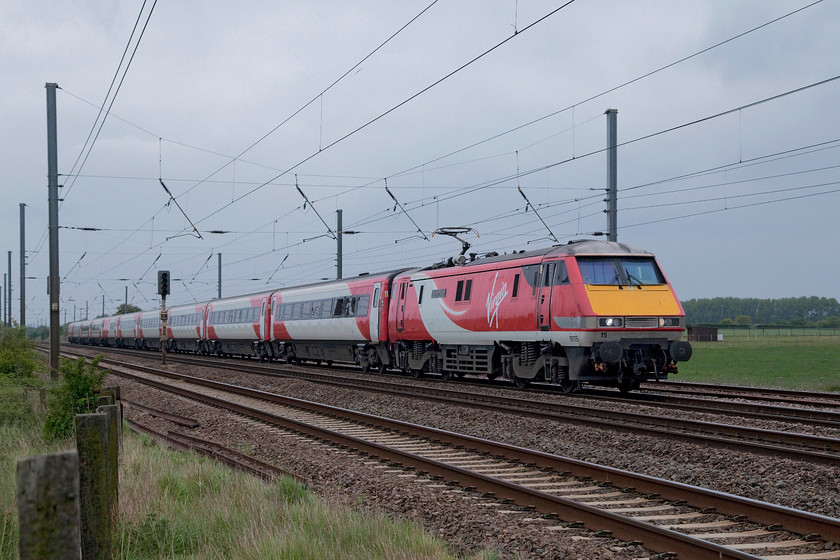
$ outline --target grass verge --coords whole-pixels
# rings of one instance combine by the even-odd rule
[[[121,529],[119,557],[127,559],[156,558],[320,559],[449,559],[445,544],[426,533],[417,524],[406,521],[393,521],[386,517],[365,515],[322,501],[293,479],[267,483],[245,474],[229,470],[204,457],[173,452],[156,445],[144,436],[126,435],[121,471]],[[494,558],[489,553],[479,558]]]
[[[675,380],[784,388],[817,391],[840,391],[840,337],[761,337],[755,338],[730,339],[719,342],[693,342],[694,353],[690,361],[679,365],[679,374],[670,378]]]

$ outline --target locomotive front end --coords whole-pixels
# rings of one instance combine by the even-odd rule
[[[688,360],[693,352],[690,344],[681,340],[686,329],[684,310],[652,254],[629,254],[576,256],[581,282],[577,288],[590,307],[591,315],[581,317],[581,339],[577,347],[568,349],[571,376],[591,383],[616,386],[623,391],[635,390],[642,381],[666,379],[668,374],[677,373],[677,362]]]

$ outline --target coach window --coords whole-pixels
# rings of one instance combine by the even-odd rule
[[[344,316],[351,317],[355,315],[355,312],[357,300],[354,296],[345,298],[345,303]]]
[[[516,273],[514,277],[512,292],[512,299],[516,299],[518,296],[519,283],[520,279],[520,274]]]
[[[344,301],[343,298],[334,298],[332,308],[332,317],[338,317],[343,316]]]
[[[424,285],[421,284],[420,287],[418,299],[418,305],[421,305],[422,303],[424,289]]]
[[[379,288],[374,289],[373,300],[373,308],[377,308],[378,307],[379,293]]]
[[[300,318],[305,319],[309,319],[311,314],[311,310],[312,304],[309,300],[305,302],[302,302],[301,307]]]
[[[456,290],[455,301],[457,302],[462,301],[463,290],[464,286],[464,281],[462,280],[457,281]]]
[[[370,297],[367,293],[359,297],[359,299],[356,316],[367,316],[369,308],[370,302]]]
[[[467,279],[465,285],[465,289],[463,299],[465,301],[469,301],[471,297],[471,293],[472,279]]]

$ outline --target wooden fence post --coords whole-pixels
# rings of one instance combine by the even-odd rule
[[[119,511],[118,490],[119,479],[118,475],[119,455],[119,444],[118,429],[119,407],[116,405],[108,405],[106,406],[99,406],[96,411],[99,413],[106,413],[108,416],[108,425],[107,466],[107,472],[106,481],[111,504],[111,526],[114,533],[118,530]]]
[[[79,517],[79,462],[76,450],[62,452],[19,459],[17,463],[17,501],[20,532],[19,543],[19,553],[21,560],[81,560]]]
[[[117,430],[120,450],[122,450],[122,435],[123,409],[120,397],[120,390],[118,385],[113,387],[103,388],[100,392],[100,396],[98,400],[98,406],[117,405],[119,413],[117,423]]]
[[[119,405],[120,409],[119,427],[120,441],[122,444],[122,435],[123,413],[123,409],[121,401],[121,390],[119,385],[107,387],[102,390],[103,394],[111,395],[114,399],[114,404]]]
[[[75,416],[77,449],[79,460],[79,484],[81,523],[81,545],[84,560],[110,560],[112,552],[111,509],[113,505],[110,500],[109,489],[107,485],[109,429],[109,416],[105,413],[98,414],[81,414]]]

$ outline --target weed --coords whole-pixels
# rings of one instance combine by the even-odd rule
[[[50,389],[47,401],[47,411],[44,424],[44,435],[51,440],[60,439],[73,436],[75,428],[74,420],[76,415],[94,412],[97,406],[98,395],[107,371],[101,369],[97,366],[104,356],[99,355],[88,364],[83,357],[73,361],[62,357],[59,368],[60,378],[59,383]]]
[[[0,328],[0,376],[7,376],[20,379],[32,377],[38,366],[38,362],[31,351],[35,343],[26,339],[24,328]]]

